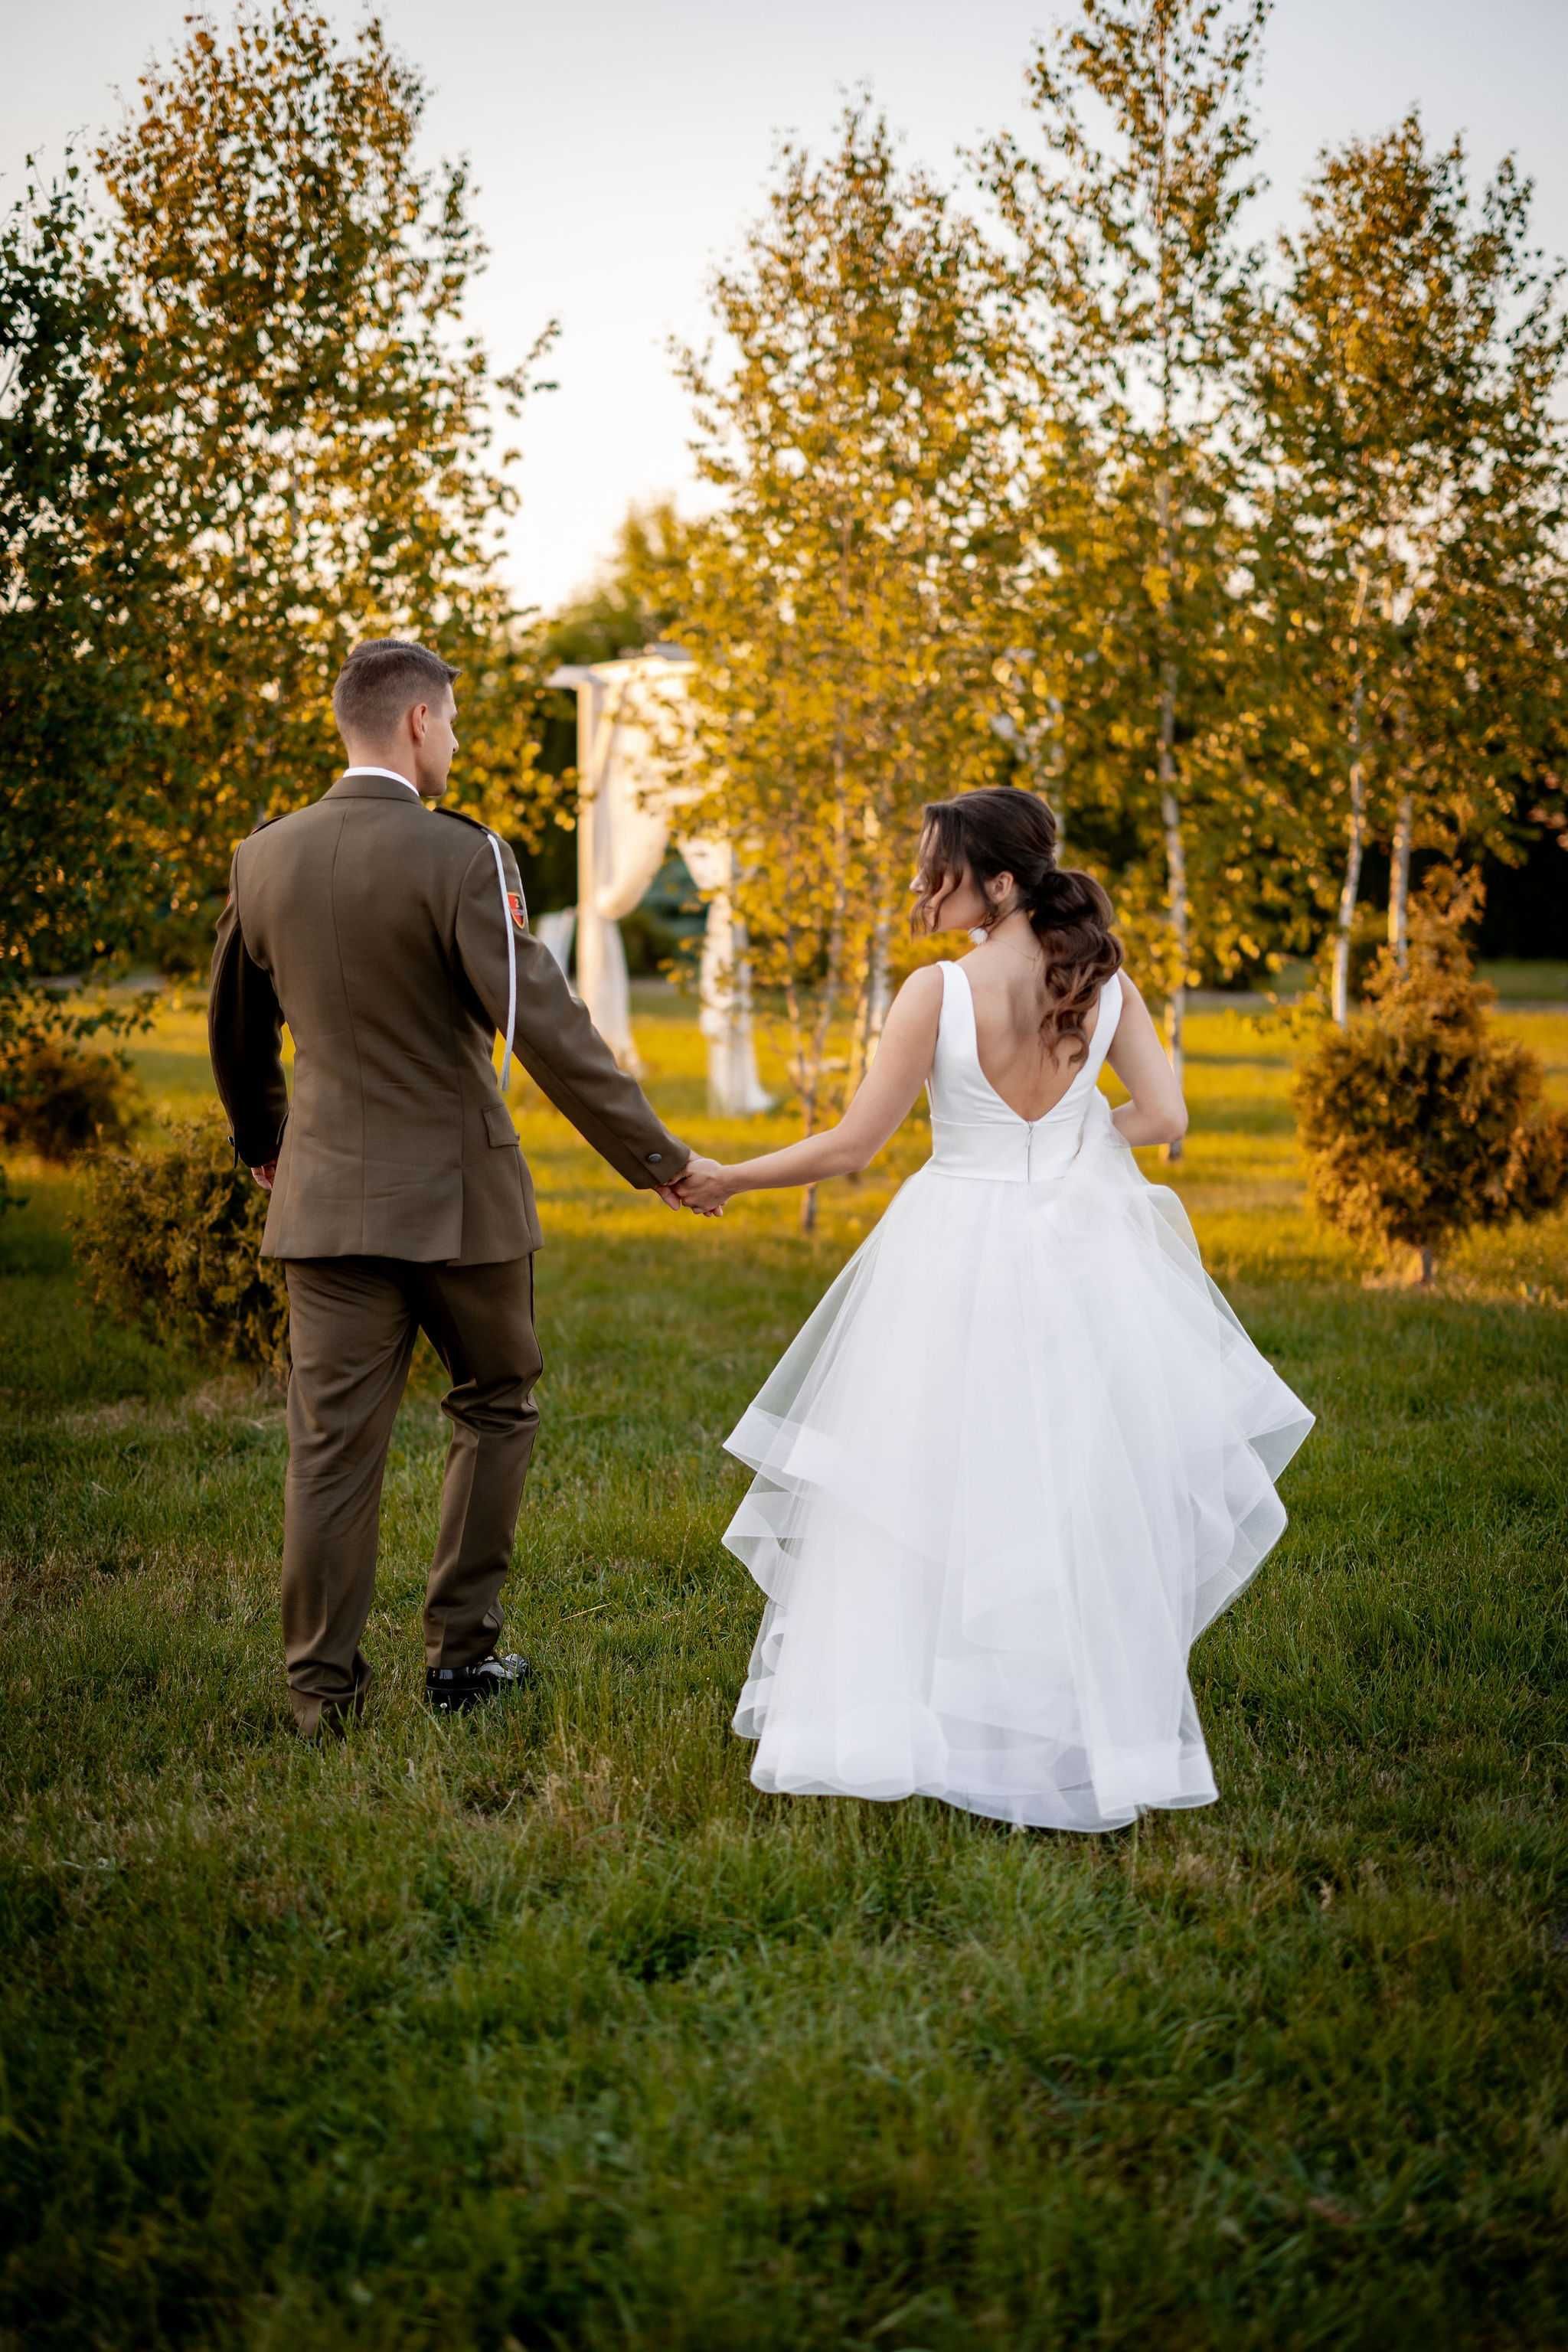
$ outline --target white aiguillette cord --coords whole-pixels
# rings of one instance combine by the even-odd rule
[[[517,988],[516,949],[512,910],[507,888],[500,839],[492,833],[486,835],[489,841],[498,877],[508,955],[508,1001],[503,1066],[500,1083],[503,1094],[508,1090],[512,1055],[512,1039],[515,1019]]]

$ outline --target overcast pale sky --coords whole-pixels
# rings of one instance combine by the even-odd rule
[[[1020,73],[1034,33],[1069,11],[1053,0],[445,0],[441,6],[383,0],[382,21],[433,83],[428,153],[468,153],[493,260],[473,293],[471,316],[500,365],[516,359],[552,315],[563,328],[551,370],[561,388],[533,404],[523,421],[522,511],[511,528],[511,575],[523,599],[551,606],[592,573],[629,501],[668,490],[689,499],[687,411],[665,355],[668,334],[701,339],[706,274],[758,206],[777,131],[822,140],[847,88],[868,79],[916,159],[944,167],[957,147],[1019,116]],[[1539,238],[1554,253],[1568,249],[1568,0],[1278,0],[1259,104],[1270,219],[1286,218],[1319,146],[1383,128],[1415,101],[1436,137],[1465,131],[1479,176],[1510,148],[1537,182]],[[0,106],[0,199],[16,189],[27,151],[57,155],[68,135],[111,121],[146,59],[176,41],[188,0],[53,0],[9,16]],[[326,0],[330,16],[348,29],[366,13],[354,0]]]

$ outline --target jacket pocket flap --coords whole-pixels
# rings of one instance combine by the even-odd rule
[[[510,1112],[503,1104],[491,1104],[484,1107],[484,1118],[489,1144],[493,1147],[518,1146],[519,1139],[513,1127]]]

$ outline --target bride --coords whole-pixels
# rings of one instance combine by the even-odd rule
[[[726,1443],[757,1475],[724,1537],[768,1598],[734,1728],[757,1743],[752,1778],[768,1791],[895,1799],[919,1793],[1013,1823],[1100,1832],[1131,1823],[1142,1809],[1200,1806],[1217,1795],[1186,1675],[1193,1640],[1248,1581],[1286,1525],[1274,1484],[1314,1418],[1263,1360],[1204,1270],[1180,1201],[1142,1178],[1130,1149],[1180,1137],[1187,1112],[1142,998],[1124,970],[1106,894],[1088,875],[1057,866],[1055,818],[1040,797],[1003,787],[929,806],[920,847],[914,927],[980,941],[964,959],[918,969],[897,995],[872,1068],[837,1128],[735,1166],[697,1165],[680,1187],[687,1203],[711,1212],[745,1191],[805,1184],[866,1167],[928,1087],[933,1151],[827,1292]],[[1131,1097],[1113,1112],[1096,1083],[1107,1061]]]

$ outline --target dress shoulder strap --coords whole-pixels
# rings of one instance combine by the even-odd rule
[[[944,1032],[952,1042],[973,1045],[976,1033],[973,993],[967,974],[962,969],[962,959],[949,959],[942,963],[943,995],[939,1024],[939,1043]]]
[[[1100,994],[1096,1023],[1086,1067],[1092,1070],[1097,1076],[1106,1059],[1117,1028],[1125,1000],[1121,971],[1112,973],[1102,985]]]

